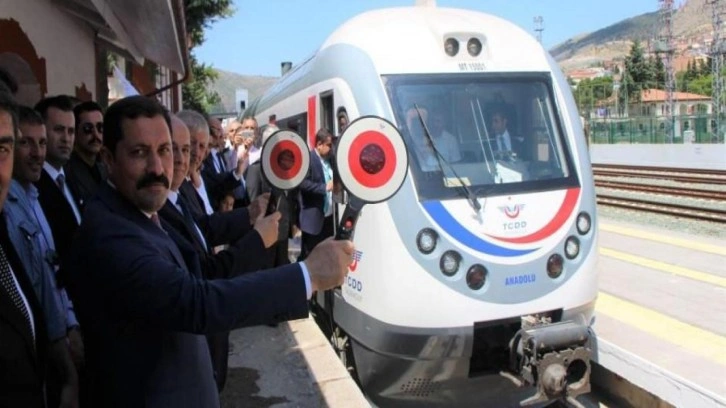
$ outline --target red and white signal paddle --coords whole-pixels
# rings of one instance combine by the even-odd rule
[[[266,214],[270,214],[276,210],[280,199],[284,192],[296,188],[304,180],[310,164],[310,154],[304,139],[295,132],[288,130],[279,130],[272,134],[263,144],[261,156],[261,166],[263,174],[272,187],[271,194]]]
[[[336,153],[337,171],[343,185],[349,193],[349,199],[342,216],[335,239],[351,239],[360,211],[365,204],[383,202],[395,195],[402,185],[408,172],[408,152],[401,134],[393,124],[382,118],[375,116],[363,116],[351,122],[339,139]]]

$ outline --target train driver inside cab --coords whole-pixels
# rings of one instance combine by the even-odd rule
[[[436,149],[443,159],[449,163],[457,162],[461,160],[461,154],[459,148],[459,143],[455,136],[446,130],[446,122],[442,113],[434,110],[429,113],[429,109],[419,105],[418,109],[420,113],[420,119],[415,107],[409,108],[406,114],[406,118],[407,126],[413,140],[412,141],[421,166],[423,171],[433,171],[438,170],[439,165],[437,160],[436,153],[431,146],[431,140]],[[425,122],[429,135],[427,136],[421,124],[421,118]]]

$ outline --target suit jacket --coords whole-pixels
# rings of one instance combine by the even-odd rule
[[[300,201],[300,208],[299,221],[301,230],[306,233],[316,235],[320,233],[322,229],[325,216],[323,211],[327,192],[322,160],[315,150],[310,150],[310,164],[308,172],[299,187]]]
[[[216,213],[210,216],[205,215],[195,222],[204,236],[205,242],[201,242],[200,234],[190,225],[186,221],[184,217],[171,201],[167,200],[164,206],[159,210],[159,214],[163,221],[180,233],[196,251],[199,257],[203,276],[208,279],[223,279],[258,270],[265,266],[260,255],[265,249],[264,244],[259,234],[250,228],[249,216],[246,209],[236,209],[227,213]],[[215,255],[210,252],[215,245],[231,244],[228,248]]]
[[[14,304],[5,290],[0,287],[0,406],[11,408],[44,407],[43,386],[47,356],[48,342],[43,312],[35,294],[31,283],[10,240],[4,215],[0,215],[0,243],[7,257],[17,281],[30,307],[34,319],[35,333],[35,340],[21,312]]]
[[[91,382],[91,405],[102,407],[219,407],[219,401],[206,340],[203,334],[227,331],[234,328],[308,316],[304,277],[298,264],[259,273],[247,274],[231,279],[203,280],[198,254],[174,229],[162,230],[107,183],[86,206],[84,219],[68,259],[69,287],[84,334],[87,368]]]
[[[226,213],[215,213],[210,216],[204,215],[197,224],[199,233],[195,227],[193,217],[185,218],[169,198],[159,213],[166,230],[173,229],[181,234],[195,250],[200,260],[202,273],[206,279],[223,279],[266,268],[265,258],[259,255],[266,252],[261,236],[255,231],[250,231],[250,221],[246,209],[239,209]],[[225,331],[206,335],[218,390],[221,392],[226,382],[229,346],[229,333]],[[232,243],[228,248],[215,255],[211,250],[215,245]],[[178,200],[186,200],[183,195],[179,195]],[[185,201],[187,211],[189,206]]]
[[[192,213],[195,219],[200,217],[206,215],[204,204],[201,198],[194,187],[190,180],[184,180],[179,188],[179,193],[185,197]]]
[[[55,182],[45,170],[42,170],[40,180],[36,183],[39,193],[39,201],[51,229],[57,252],[62,264],[68,255],[72,241],[78,227],[75,215],[71,206],[64,195]]]
[[[241,186],[242,181],[235,178],[235,177],[231,171],[217,173],[211,160],[207,166],[208,161],[212,159],[210,154],[205,160],[201,173],[204,180],[205,186],[210,203],[215,210],[216,211],[219,207],[219,203],[226,193],[232,191]]]
[[[79,206],[79,211],[82,212],[86,202],[94,195],[100,184],[106,180],[107,174],[105,167],[98,159],[94,166],[90,167],[83,161],[79,155],[73,152],[68,163],[63,167],[66,174],[66,181],[74,196]]]

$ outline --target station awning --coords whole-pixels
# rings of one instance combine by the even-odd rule
[[[53,0],[53,2],[67,12],[85,21],[98,31],[97,40],[127,58],[131,58],[142,65],[146,59],[184,75],[187,49],[182,0]]]

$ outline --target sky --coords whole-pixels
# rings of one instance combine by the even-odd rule
[[[301,62],[315,51],[335,29],[349,19],[363,12],[381,8],[413,5],[416,0],[234,0],[235,14],[231,17],[213,22],[205,34],[206,41],[192,51],[199,61],[210,64],[215,68],[245,75],[279,76],[281,61]],[[540,15],[543,19],[543,43],[548,49],[576,35],[597,30],[630,17],[657,10],[660,4],[659,0],[436,0],[437,6],[459,8],[485,12],[507,19],[534,34],[534,17]]]

